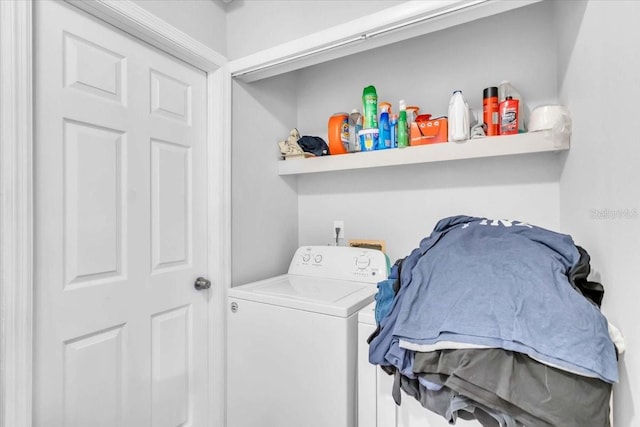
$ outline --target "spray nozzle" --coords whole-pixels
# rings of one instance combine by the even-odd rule
[[[392,113],[391,112],[391,104],[387,102],[381,102],[379,105],[382,112]]]

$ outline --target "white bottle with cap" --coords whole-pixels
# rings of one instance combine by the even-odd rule
[[[456,90],[451,97],[448,110],[448,140],[452,142],[460,142],[468,140],[470,135],[469,114],[468,104],[460,90]]]

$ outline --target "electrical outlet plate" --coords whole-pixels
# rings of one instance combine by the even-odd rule
[[[338,237],[340,239],[344,239],[345,232],[344,225],[344,221],[342,220],[334,220],[333,223],[332,236],[335,238],[336,233],[335,232],[336,228],[340,228],[340,231]]]

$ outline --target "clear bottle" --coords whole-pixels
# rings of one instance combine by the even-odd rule
[[[419,110],[419,107],[415,106],[408,106],[406,107],[407,115],[407,121],[410,129],[412,123],[414,123],[416,118],[417,118]]]
[[[450,100],[448,111],[448,140],[454,142],[460,142],[468,140],[470,136],[469,115],[469,110],[467,102],[464,97],[461,90],[454,91]]]

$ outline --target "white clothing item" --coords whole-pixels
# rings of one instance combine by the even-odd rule
[[[427,352],[440,350],[459,349],[473,349],[496,348],[488,346],[476,344],[460,342],[448,341],[441,341],[431,344],[423,344],[415,343],[400,339],[399,342],[399,347],[419,352]]]
[[[618,328],[609,322],[608,323],[608,331],[611,338],[616,348],[619,355],[621,355],[625,352],[626,348],[625,341],[623,336]]]

